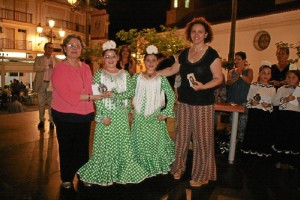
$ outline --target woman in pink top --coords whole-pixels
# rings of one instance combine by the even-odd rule
[[[62,45],[63,51],[66,56],[65,60],[57,64],[53,71],[51,79],[53,85],[53,89],[51,108],[52,114],[56,127],[57,137],[59,145],[60,165],[62,185],[62,188],[67,189],[71,189],[73,185],[72,184],[75,174],[80,167],[88,161],[89,155],[89,139],[91,122],[94,118],[94,113],[93,100],[100,100],[107,96],[108,98],[110,94],[92,95],[92,91],[91,87],[92,83],[92,74],[88,65],[80,61],[79,59],[82,53],[83,45],[82,39],[76,35],[69,35],[64,40]]]

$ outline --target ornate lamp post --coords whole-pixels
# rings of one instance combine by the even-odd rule
[[[68,0],[68,3],[73,6],[72,7],[71,9],[72,11],[81,10],[85,10],[86,18],[85,34],[85,38],[86,46],[89,46],[89,22],[90,22],[89,18],[89,14],[90,8],[91,6],[96,7],[98,6],[96,5],[103,5],[103,6],[107,5],[108,1],[108,0],[72,0]]]
[[[53,33],[52,29],[54,26],[55,25],[55,21],[51,19],[51,20],[48,21],[50,29],[50,42],[52,42],[53,38]]]
[[[52,30],[55,24],[55,21],[52,19],[51,18],[48,22],[50,28],[50,32],[48,33],[43,33],[43,27],[42,27],[40,22],[37,27],[37,31],[40,37],[46,36],[46,37],[50,38],[50,42],[54,41],[53,40],[54,37],[55,39],[55,35],[53,34],[53,30]],[[66,32],[62,29],[60,29],[59,33],[60,37],[64,37],[65,33]]]

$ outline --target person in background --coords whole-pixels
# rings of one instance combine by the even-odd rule
[[[11,113],[17,113],[24,112],[24,109],[22,104],[20,103],[19,98],[15,93],[12,98],[12,102],[9,102],[7,108],[8,108],[8,112]]]
[[[83,44],[81,37],[77,35],[68,35],[63,41],[62,48],[66,58],[65,60],[57,64],[53,70],[51,80],[53,85],[53,89],[51,109],[51,113],[55,124],[59,148],[59,152],[61,177],[62,182],[61,187],[63,189],[69,190],[73,188],[73,180],[76,173],[79,168],[88,161],[89,155],[89,140],[91,123],[94,119],[94,108],[93,101],[102,99],[106,97],[106,94],[96,95],[92,95],[92,75],[90,67],[79,60],[82,54]]]
[[[251,83],[253,79],[253,70],[247,67],[247,60],[246,53],[241,51],[236,53],[234,59],[235,67],[228,72],[226,84],[227,84],[227,102],[232,104],[245,105],[246,105],[247,101],[247,96],[250,86]],[[242,142],[243,141],[247,120],[247,109],[245,109],[245,112],[239,114],[238,125],[238,137],[237,135],[238,142]]]
[[[274,106],[279,106],[279,110],[276,116],[276,121],[273,122],[275,139],[274,144],[272,147],[275,152],[276,168],[283,168],[294,169],[295,167],[299,169],[300,165],[300,136],[299,132],[300,128],[300,97],[294,95],[295,89],[300,90],[299,84],[300,76],[300,70],[291,70],[287,72],[286,79],[287,85],[281,86],[277,91],[274,102]]]
[[[123,45],[120,50],[119,55],[119,61],[117,63],[117,68],[119,69],[123,69],[128,71],[131,76],[133,76],[136,72],[136,64],[135,60],[131,57],[131,51],[130,46],[126,45]]]
[[[171,67],[159,71],[162,75],[169,76],[180,72],[181,80],[181,84],[178,89],[178,99],[176,115],[175,134],[175,161],[172,166],[171,172],[175,179],[180,179],[184,172],[186,167],[186,160],[191,138],[193,143],[193,165],[190,183],[191,187],[199,187],[206,184],[210,181],[216,180],[216,167],[214,145],[214,104],[215,100],[214,93],[214,88],[221,84],[223,77],[220,57],[217,52],[206,43],[212,42],[213,36],[211,25],[202,17],[200,18],[195,18],[186,25],[186,39],[192,43],[190,47],[183,50],[179,56],[178,61]],[[194,81],[189,82],[191,76]]]
[[[276,92],[275,86],[268,84],[271,77],[271,69],[270,65],[263,64],[259,69],[259,81],[251,84],[247,97],[247,102],[246,106],[248,109],[248,119],[246,127],[244,139],[241,148],[241,152],[246,155],[257,158],[259,157],[264,158],[270,158],[272,154],[271,145],[272,135],[271,126],[272,128],[271,119],[273,108],[273,104]]]
[[[118,57],[115,41],[109,40],[103,44],[103,54],[102,54],[105,66],[104,68],[97,71],[94,76],[94,84],[98,84],[102,88],[106,88],[111,98],[95,101],[96,107],[96,123],[92,154],[88,162],[78,170],[77,174],[86,187],[94,185],[108,186],[115,183],[120,184],[135,183],[139,183],[149,176],[149,173],[139,165],[134,156],[130,136],[131,138],[128,116],[130,109],[130,100],[133,95],[133,88],[130,76],[127,70],[116,68]]]
[[[269,82],[269,83],[274,85],[276,89],[276,90],[283,85],[287,84],[286,83],[285,78],[286,78],[286,74],[289,70],[290,66],[290,63],[288,59],[289,57],[289,48],[287,47],[282,47],[278,46],[276,51],[276,55],[278,63],[277,64],[273,64],[271,67],[272,76]]]
[[[47,42],[44,46],[44,55],[35,57],[35,61],[33,67],[33,71],[36,72],[34,82],[33,89],[37,94],[38,102],[39,116],[39,120],[38,129],[43,129],[44,127],[45,116],[46,104],[50,107],[51,106],[52,92],[52,85],[50,82],[52,71],[55,65],[61,61],[52,55],[54,49],[53,47],[53,43],[49,42]],[[52,118],[51,113],[51,109],[48,109],[49,122],[50,122],[49,126],[50,130],[54,129],[53,119]]]
[[[131,130],[131,138],[133,145],[134,152],[140,165],[147,170],[150,176],[155,176],[159,174],[167,174],[170,170],[170,166],[174,160],[174,144],[169,135],[166,125],[165,119],[168,117],[175,117],[173,110],[175,101],[175,95],[166,77],[159,75],[156,70],[158,62],[158,56],[157,58],[158,51],[157,47],[153,45],[148,45],[144,59],[146,71],[133,75],[133,85],[135,89],[135,94],[133,99],[134,115]],[[162,106],[166,109],[161,110]],[[164,100],[166,96],[167,101]]]

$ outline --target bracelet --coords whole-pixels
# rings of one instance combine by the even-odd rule
[[[90,98],[90,94],[88,94],[88,101],[89,103],[91,99]]]

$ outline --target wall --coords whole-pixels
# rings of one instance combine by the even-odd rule
[[[285,12],[266,16],[256,17],[236,21],[236,28],[235,52],[242,51],[247,52],[247,59],[251,67],[254,71],[254,81],[257,81],[258,69],[262,60],[267,60],[273,63],[277,62],[275,54],[276,52],[276,47],[275,43],[282,41],[286,43],[291,43],[300,45],[300,10]],[[214,35],[214,39],[210,45],[217,50],[219,54],[222,58],[227,60],[229,51],[230,33],[231,26],[231,22],[212,25]],[[265,50],[261,51],[257,50],[254,46],[253,42],[255,35],[260,31],[266,31],[270,34],[271,38],[270,45]],[[290,49],[290,59],[296,59],[297,57],[295,49]],[[184,34],[184,29],[179,29],[180,34]],[[299,70],[300,68],[300,61],[296,64]],[[227,75],[227,71],[224,71],[225,75]]]

